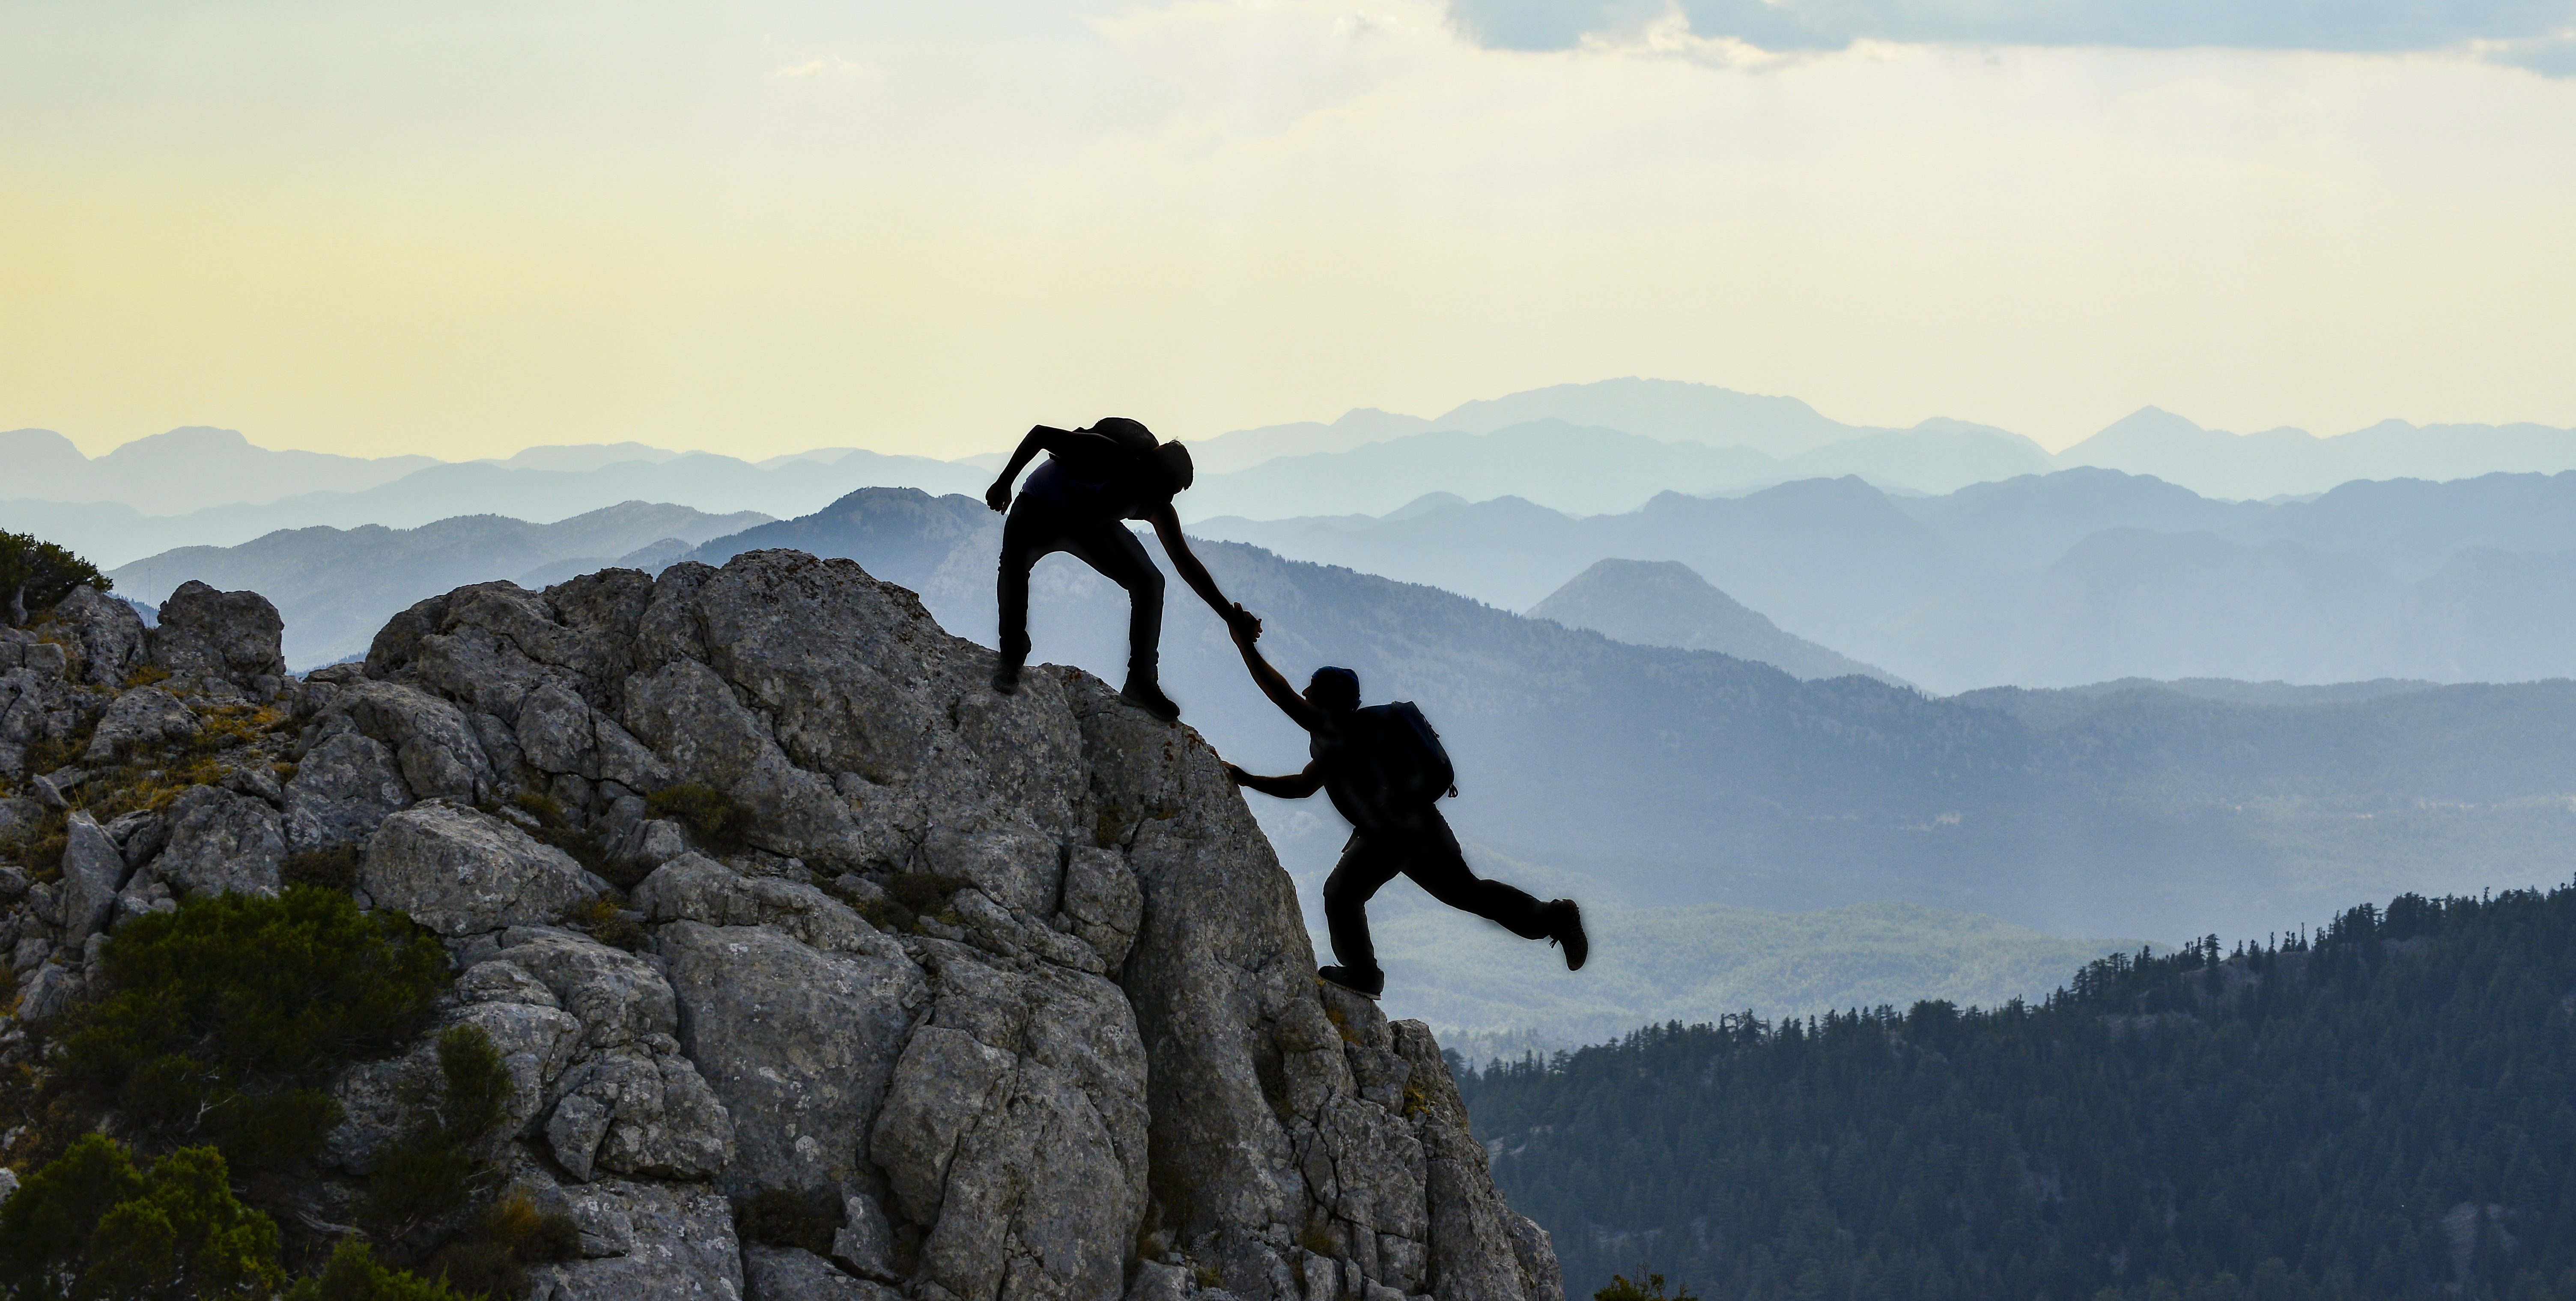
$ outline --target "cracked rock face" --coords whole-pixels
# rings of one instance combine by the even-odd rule
[[[277,687],[305,723],[290,781],[193,789],[160,820],[82,828],[78,884],[32,887],[58,920],[166,907],[168,890],[275,889],[281,852],[355,846],[361,902],[406,912],[445,940],[460,973],[436,1028],[405,1053],[344,1072],[328,1161],[351,1174],[368,1170],[435,1069],[435,1031],[471,1023],[490,1036],[513,1080],[508,1122],[490,1154],[518,1190],[581,1226],[581,1258],[532,1270],[534,1298],[1210,1301],[1562,1301],[1547,1237],[1500,1200],[1429,1031],[1320,984],[1291,884],[1214,753],[1190,730],[1158,723],[1079,671],[1039,667],[1010,698],[990,692],[991,652],[943,632],[912,595],[844,562],[773,550],[662,573],[607,570],[540,592],[487,583],[422,602],[387,624],[364,664]],[[194,671],[258,692],[257,607],[208,589],[180,620]],[[773,1189],[839,1213],[826,1245],[739,1241],[735,1206]],[[41,1012],[78,993],[72,975],[30,984]],[[148,698],[128,712],[169,721]]]

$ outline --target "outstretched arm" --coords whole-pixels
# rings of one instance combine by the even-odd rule
[[[985,500],[991,509],[998,512],[1008,508],[1016,481],[1029,462],[1041,451],[1054,452],[1062,450],[1064,440],[1074,437],[1074,432],[1036,424],[1024,437],[1004,469],[986,493]]]
[[[1286,776],[1269,777],[1252,774],[1231,763],[1226,763],[1227,772],[1237,785],[1282,799],[1299,799],[1313,795],[1323,785],[1318,765],[1312,763],[1300,773]]]
[[[1307,700],[1260,654],[1255,643],[1260,632],[1259,621],[1253,618],[1248,627],[1240,623],[1234,625],[1234,639],[1256,684],[1291,720],[1310,732],[1318,730],[1326,721],[1323,712]]]
[[[1248,620],[1256,638],[1260,621],[1241,607],[1228,601],[1204,566],[1190,549],[1173,507],[1168,502],[1148,516],[1177,574],[1233,629],[1241,629]]]

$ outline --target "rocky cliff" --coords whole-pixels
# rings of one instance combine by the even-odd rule
[[[119,922],[208,891],[278,891],[286,865],[355,857],[347,885],[364,907],[400,910],[441,937],[458,972],[433,1029],[471,1023],[499,1048],[512,1080],[496,1183],[579,1224],[579,1256],[535,1271],[536,1298],[1243,1298],[1247,1301],[1557,1301],[1563,1290],[1547,1236],[1500,1201],[1432,1035],[1320,983],[1290,884],[1215,755],[1190,729],[1159,724],[1077,670],[1034,671],[1016,698],[989,692],[990,651],[944,633],[912,595],[846,562],[767,550],[660,574],[606,570],[538,592],[487,583],[421,602],[382,630],[365,662],[292,679],[278,661],[275,611],[254,595],[183,587],[149,633],[122,603],[76,594],[41,631],[0,633],[0,857],[19,1001],[8,1044],[82,1004]],[[425,1036],[409,1053],[348,1067],[332,1087],[344,1115],[294,1214],[307,1225],[341,1223],[437,1058]],[[739,1240],[736,1209],[783,1190],[831,1208],[828,1253]],[[185,742],[188,765],[153,757]]]

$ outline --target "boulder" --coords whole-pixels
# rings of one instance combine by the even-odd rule
[[[102,714],[82,759],[93,764],[120,762],[138,748],[186,740],[201,733],[203,725],[194,712],[177,698],[159,687],[146,686],[124,691]]]
[[[61,887],[58,897],[67,947],[78,948],[90,935],[105,928],[127,876],[127,864],[111,836],[85,811],[75,811],[67,817],[67,837],[61,863]]]
[[[281,650],[282,621],[274,605],[256,592],[223,592],[195,579],[180,585],[160,607],[157,625],[149,633],[150,662],[175,677],[226,682],[263,701],[277,698],[287,678]]]
[[[569,1049],[522,1053],[543,1103],[516,1129],[514,1178],[541,1183],[582,1226],[584,1261],[534,1270],[533,1296],[864,1295],[893,1282],[916,1301],[1046,1298],[1169,1301],[1219,1289],[1233,1301],[1562,1300],[1550,1243],[1497,1194],[1431,1035],[1320,984],[1295,891],[1217,757],[1196,735],[1121,704],[1108,685],[1069,669],[1032,670],[1014,697],[990,692],[991,653],[942,632],[913,597],[846,562],[761,550],[726,563],[588,576],[540,593],[489,583],[416,604],[375,639],[364,676],[322,682],[308,762],[344,734],[342,770],[391,763],[418,804],[383,817],[361,883],[377,906],[406,907],[452,938],[460,1014],[564,1017]],[[635,954],[546,924],[596,886],[509,823],[459,806],[540,790],[615,863],[653,869],[632,891]],[[733,1243],[725,1201],[773,1188],[842,1202],[831,1258]],[[714,790],[748,847],[691,851],[644,797],[682,783]],[[904,873],[952,878],[901,935],[866,921],[901,917],[886,895]]]
[[[131,604],[82,583],[54,607],[53,621],[70,647],[77,652],[76,675],[79,682],[98,686],[121,687],[130,675],[147,663],[146,631],[140,615]]]
[[[717,926],[679,920],[660,928],[658,943],[680,1011],[680,1042],[732,1115],[758,1120],[736,1127],[737,1159],[726,1177],[728,1187],[744,1191],[767,1187],[805,1189],[837,1185],[852,1176],[917,1009],[928,999],[927,981],[896,947],[870,952],[824,952],[766,926]]]
[[[285,840],[277,811],[265,802],[216,787],[196,786],[183,793],[168,809],[169,828],[167,845],[151,863],[153,875],[184,893],[227,892],[274,894],[280,889]]]
[[[304,754],[292,779],[284,787],[283,827],[291,852],[311,852],[366,842],[389,815],[408,807],[413,800],[391,746],[353,729],[322,739]]]
[[[544,925],[611,888],[561,850],[539,843],[515,826],[491,815],[442,800],[429,800],[388,817],[367,842],[366,861],[358,868],[358,886],[378,908],[394,908],[441,935],[463,935],[515,926]]]

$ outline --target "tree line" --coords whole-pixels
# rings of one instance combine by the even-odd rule
[[[1939,1001],[1769,1022],[1746,1013],[1711,1024],[1649,1026],[1611,1044],[1462,1073],[1459,1083],[1509,1201],[1552,1231],[1574,1295],[1650,1270],[1705,1298],[2070,1298],[2080,1301],[2321,1301],[2325,1298],[2576,1298],[2576,886],[2466,898],[2403,897],[2346,911],[2320,931],[2223,947],[2214,935],[2167,954],[2119,955],[2090,964],[2045,1002],[1966,1010]]]

